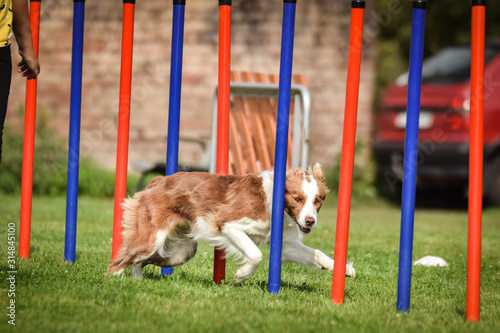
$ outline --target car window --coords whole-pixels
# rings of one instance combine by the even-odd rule
[[[470,47],[466,46],[461,47],[450,47],[428,58],[423,62],[422,73],[422,83],[446,84],[459,83],[469,80],[470,76],[470,70],[471,52]],[[485,47],[485,65],[493,58],[500,53],[500,47]],[[405,73],[395,82],[399,84],[407,84],[408,73]]]

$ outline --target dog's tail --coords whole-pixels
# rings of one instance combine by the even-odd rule
[[[122,273],[127,267],[133,264],[137,256],[131,251],[128,246],[128,242],[124,241],[122,247],[116,259],[112,261],[112,262],[108,267],[107,272],[109,275],[114,274],[118,275]]]
[[[123,250],[116,259],[109,265],[107,269],[107,273],[110,275],[118,275],[122,274],[125,269],[132,265],[136,263],[136,259],[138,258],[137,254],[129,253],[130,252],[123,254]]]
[[[135,262],[138,257],[138,253],[134,250],[127,247],[127,243],[125,241],[117,258],[108,266],[107,271],[108,275],[114,274],[118,275],[122,273],[126,268],[136,263]]]
[[[126,267],[127,266],[123,265],[123,259],[118,258],[109,265],[107,269],[107,273],[110,275],[115,274],[121,274]]]
[[[123,243],[117,258],[109,265],[107,270],[108,274],[120,274],[129,266],[134,263],[135,256],[134,253],[137,252],[129,248],[129,239],[132,233],[134,233],[137,227],[136,214],[138,203],[141,192],[139,192],[132,198],[125,199],[123,204],[124,214],[124,218],[122,224],[124,231],[122,232],[123,238]]]

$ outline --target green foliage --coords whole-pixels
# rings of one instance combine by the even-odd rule
[[[372,201],[377,199],[378,192],[375,181],[376,171],[376,166],[369,147],[360,141],[357,141],[355,149],[355,156],[352,180],[352,199],[358,201]],[[341,152],[337,156],[333,167],[326,171],[326,177],[327,185],[331,191],[330,195],[336,196],[338,193],[340,176],[341,156]]]
[[[67,186],[67,162],[68,156],[66,142],[55,134],[49,123],[49,118],[46,112],[38,112],[35,134],[35,147],[33,167],[33,195],[65,195]],[[0,192],[14,195],[21,192],[23,153],[23,134],[20,129],[7,123],[4,131],[2,161],[0,168]],[[80,160],[79,171],[79,194],[97,197],[114,197],[115,176],[114,172],[102,169],[90,157],[82,156]],[[136,177],[130,177],[128,188],[131,194]]]
[[[351,214],[348,261],[353,261],[358,275],[353,279],[345,279],[345,304],[337,306],[330,303],[332,272],[291,264],[283,264],[280,294],[271,296],[267,291],[269,247],[263,245],[264,260],[253,278],[239,285],[232,280],[237,266],[232,258],[227,260],[226,281],[219,285],[212,283],[213,247],[200,243],[197,255],[185,265],[175,268],[173,276],[162,278],[158,267],[146,266],[143,280],[132,279],[129,271],[122,276],[106,276],[106,270],[111,258],[113,200],[84,197],[79,203],[77,243],[77,256],[75,264],[64,263],[64,198],[36,197],[34,201],[30,259],[16,259],[16,327],[8,326],[6,318],[0,322],[0,332],[138,332],[146,328],[150,332],[332,332],[500,332],[500,316],[498,242],[500,231],[500,209],[484,210],[483,221],[482,255],[481,318],[480,323],[465,323],[467,247],[467,211],[417,210],[415,220],[414,261],[428,254],[443,257],[450,267],[413,267],[411,309],[407,314],[396,313],[400,210],[383,204],[371,205],[356,205]],[[307,245],[322,249],[328,256],[333,256],[336,212],[334,205],[325,205],[320,213],[320,223],[304,241]],[[0,195],[0,215],[8,222],[17,223],[19,197]],[[4,283],[1,288],[0,305],[6,310],[8,285]],[[6,263],[7,241],[0,242],[0,262]],[[0,280],[6,281],[7,270],[0,269]],[[1,228],[0,239],[7,239],[7,228]]]

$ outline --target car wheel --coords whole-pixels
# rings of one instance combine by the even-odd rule
[[[491,163],[486,166],[485,171],[485,184],[486,186],[485,191],[487,202],[495,206],[500,206],[500,156],[498,156]]]

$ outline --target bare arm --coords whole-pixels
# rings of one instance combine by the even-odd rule
[[[13,31],[19,47],[19,52],[22,59],[18,64],[18,71],[23,77],[27,77],[27,79],[32,79],[36,78],[40,70],[40,66],[34,50],[33,45],[30,22],[30,18],[28,8],[28,4],[26,0],[12,0],[13,22]]]

